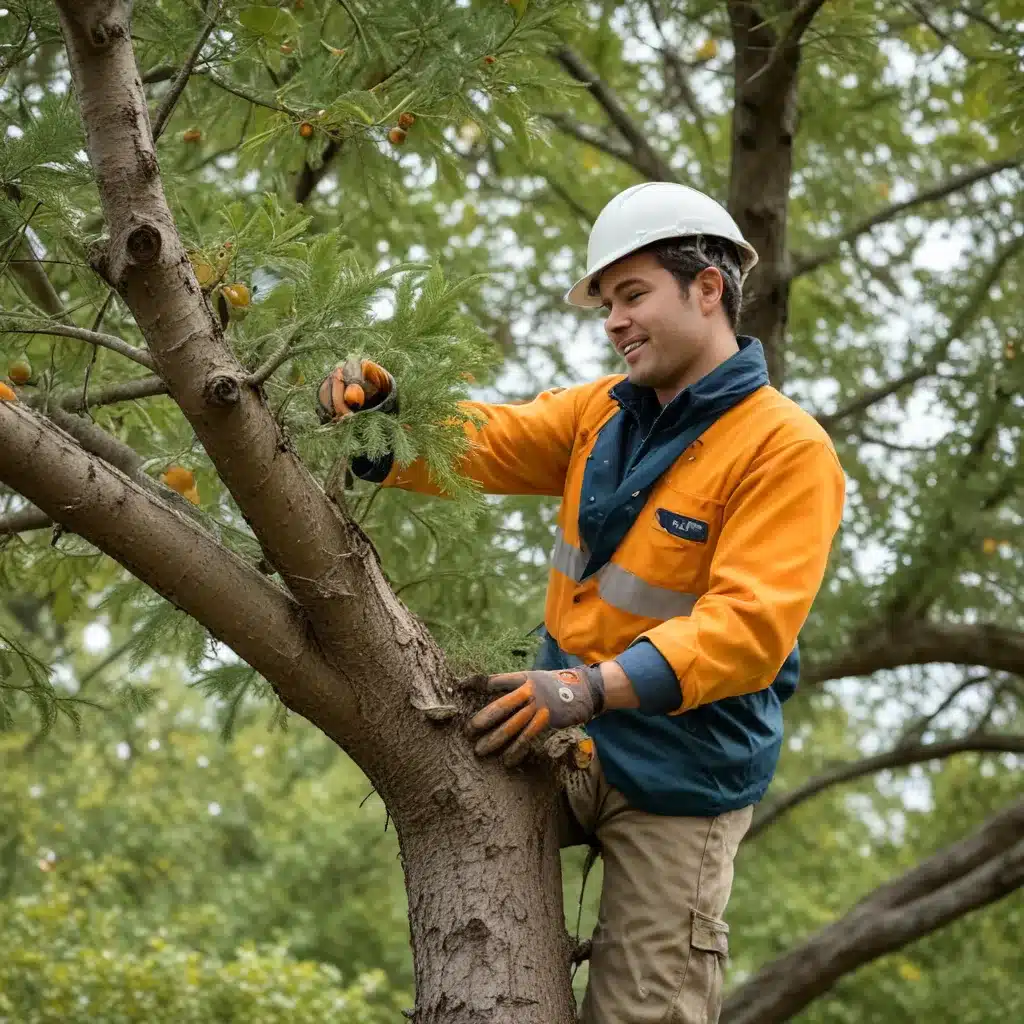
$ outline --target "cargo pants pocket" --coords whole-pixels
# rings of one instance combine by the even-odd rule
[[[728,956],[728,939],[729,927],[725,922],[711,917],[691,908],[690,935],[687,963],[681,984],[667,1019],[667,1024],[718,1024],[723,1000],[724,964]]]

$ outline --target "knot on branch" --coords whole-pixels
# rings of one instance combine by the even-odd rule
[[[130,260],[136,266],[144,267],[153,264],[159,257],[162,245],[162,239],[159,230],[151,224],[143,224],[131,231],[128,236],[126,242],[127,253]]]
[[[204,388],[204,398],[208,404],[219,407],[229,407],[237,404],[240,400],[241,392],[238,380],[232,376],[224,374],[217,374],[208,379]]]

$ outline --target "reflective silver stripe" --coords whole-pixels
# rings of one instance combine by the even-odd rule
[[[551,565],[574,581],[579,582],[585,568],[588,558],[585,552],[568,543],[563,532],[559,529],[556,534],[555,542],[551,557]]]
[[[673,590],[648,583],[619,565],[609,562],[597,574],[599,581],[599,594],[604,601],[615,608],[638,616],[663,620],[678,616],[689,616],[697,600],[697,595]]]

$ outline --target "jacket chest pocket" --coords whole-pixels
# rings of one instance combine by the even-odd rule
[[[652,494],[649,503],[647,539],[649,545],[650,571],[656,581],[673,589],[686,590],[699,594],[707,588],[712,555],[720,532],[723,512],[721,502],[662,486]]]

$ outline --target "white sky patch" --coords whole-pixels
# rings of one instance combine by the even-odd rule
[[[94,622],[85,627],[82,640],[85,650],[92,654],[96,654],[102,652],[108,648],[111,640],[110,630],[102,623]]]

